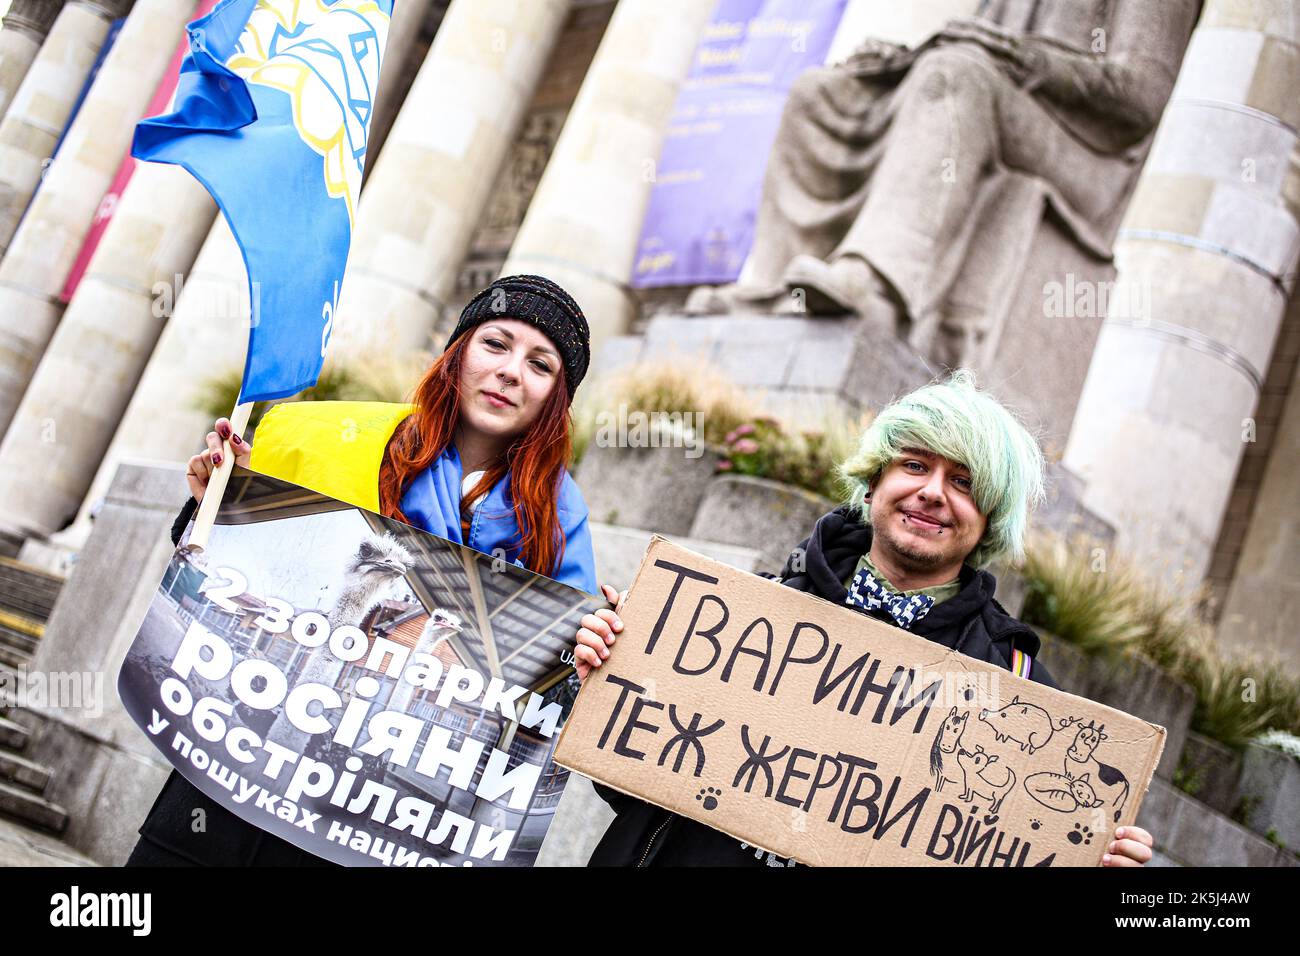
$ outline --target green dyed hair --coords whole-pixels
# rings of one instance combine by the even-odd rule
[[[1022,423],[998,401],[976,387],[974,373],[962,368],[945,381],[923,386],[883,409],[863,435],[857,452],[840,466],[839,472],[850,492],[849,501],[870,524],[870,502],[866,497],[887,466],[907,447],[921,447],[965,466],[970,471],[973,501],[987,520],[986,531],[966,562],[978,568],[1004,556],[1014,561],[1023,560],[1025,535],[1029,511],[1044,499],[1044,459],[1038,444]]]

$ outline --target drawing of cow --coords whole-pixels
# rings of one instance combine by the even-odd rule
[[[1117,768],[1101,762],[1095,756],[1095,752],[1100,743],[1109,737],[1104,732],[1104,724],[1096,727],[1094,721],[1090,720],[1086,725],[1081,724],[1067,753],[1063,772],[1073,779],[1087,779],[1089,774],[1094,782],[1094,789],[1108,788],[1114,793],[1109,803],[1113,809],[1112,817],[1115,822],[1119,820],[1128,797],[1130,788],[1126,776]]]

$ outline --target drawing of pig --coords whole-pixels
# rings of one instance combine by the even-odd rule
[[[960,750],[957,755],[957,762],[963,773],[965,790],[959,799],[970,801],[978,796],[991,801],[990,813],[998,813],[1005,795],[1014,787],[1016,779],[1014,771],[1007,767],[999,780],[990,779],[986,769],[1000,759],[995,755],[987,755],[979,745],[974,752]]]
[[[995,711],[981,710],[979,719],[991,726],[999,743],[1009,739],[1018,743],[1023,752],[1027,746],[1030,754],[1047,744],[1053,733],[1050,715],[1042,708],[1035,705],[1020,702],[1017,694],[1010,703]]]

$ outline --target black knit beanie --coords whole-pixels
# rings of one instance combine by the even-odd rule
[[[535,275],[516,275],[499,278],[476,294],[465,307],[447,342],[447,349],[465,332],[492,318],[509,318],[532,324],[548,336],[559,352],[565,369],[567,388],[571,399],[590,363],[590,335],[587,321],[576,301],[558,285],[543,277]]]

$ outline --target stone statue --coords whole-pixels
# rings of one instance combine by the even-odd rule
[[[1109,264],[1114,236],[1173,85],[1200,8],[1199,0],[984,0],[975,18],[955,20],[915,49],[868,40],[841,65],[805,71],[793,85],[768,165],[751,257],[741,284],[693,290],[686,311],[700,313],[739,311],[857,314],[945,366],[979,365],[1027,262],[1033,237],[1043,217],[1052,217],[1083,256]]]

